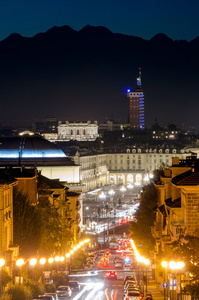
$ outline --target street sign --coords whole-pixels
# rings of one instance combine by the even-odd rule
[[[176,290],[177,286],[177,279],[170,279],[170,290]]]
[[[166,282],[165,281],[162,285],[164,289],[168,288],[168,283]]]
[[[168,274],[168,279],[172,279],[173,278],[173,274]]]

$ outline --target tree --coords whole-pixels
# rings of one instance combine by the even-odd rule
[[[12,300],[31,300],[32,298],[32,293],[30,288],[25,286],[26,285],[14,285],[13,283],[9,283],[5,290],[5,294],[9,295]]]
[[[39,244],[40,234],[40,220],[37,208],[38,207],[30,205],[27,196],[19,192],[17,188],[15,188],[13,194],[13,232],[14,244],[19,245],[21,254],[26,256],[30,256],[35,253],[37,249]]]
[[[157,205],[157,191],[152,183],[143,188],[143,192],[141,196],[139,209],[135,216],[136,220],[136,222],[131,222],[130,227],[130,231],[132,238],[137,246],[140,246],[140,249],[142,253],[146,255],[150,253],[149,252],[153,250],[154,246],[154,239],[151,232],[151,227],[153,226],[155,219],[155,208]]]
[[[39,248],[40,254],[43,253],[46,255],[49,255],[55,253],[60,253],[61,251],[62,239],[62,235],[61,230],[62,232],[61,223],[61,218],[57,211],[50,203],[48,199],[43,199],[43,201],[40,201],[38,205],[38,209],[40,217],[40,243]]]
[[[198,281],[199,279],[199,237],[188,235],[184,236],[180,236],[180,238],[169,245],[171,246],[168,247],[168,251],[167,255],[170,255],[172,259],[180,260],[184,262],[185,264],[186,270],[190,272],[192,275],[192,281]]]

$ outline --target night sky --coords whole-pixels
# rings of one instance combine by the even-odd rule
[[[4,39],[11,34],[15,32],[27,37],[33,36],[39,32],[44,32],[54,26],[68,25],[74,29],[79,30],[87,24],[95,26],[105,26],[113,32],[126,34],[141,37],[145,39],[150,39],[158,33],[164,33],[174,40],[179,40],[183,39],[190,41],[199,35],[199,20],[198,16],[199,10],[199,1],[195,0],[142,0],[138,1],[132,0],[48,0],[0,0],[0,40]]]
[[[135,88],[138,67],[142,67],[143,88],[146,101],[146,125],[151,126],[157,117],[160,124],[165,126],[169,123],[173,123],[179,126],[183,123],[187,126],[199,126],[198,115],[198,101],[199,97],[198,76],[198,50],[196,50],[193,58],[190,54],[177,53],[172,65],[168,56],[168,64],[164,62],[165,54],[160,54],[159,60],[162,67],[160,69],[155,56],[154,62],[150,62],[146,53],[137,57],[130,56],[131,61],[129,65],[124,53],[119,66],[118,65],[119,53],[116,62],[107,60],[105,65],[96,62],[96,69],[94,60],[87,64],[88,59],[79,67],[78,60],[74,63],[76,67],[72,67],[71,73],[67,70],[68,66],[63,69],[61,75],[59,69],[53,64],[53,60],[49,60],[45,66],[45,58],[41,62],[41,70],[31,64],[31,60],[26,65],[26,58],[22,63],[15,58],[15,52],[11,46],[12,58],[8,60],[8,64],[3,65],[3,57],[1,57],[0,74],[0,98],[2,103],[0,113],[0,123],[4,125],[24,123],[30,124],[32,120],[40,120],[47,116],[54,116],[59,120],[87,121],[92,117],[100,121],[107,116],[127,121],[127,103],[125,91],[127,87]],[[137,1],[127,0],[12,0],[0,0],[0,41],[4,40],[13,33],[17,33],[25,37],[32,37],[39,33],[44,33],[55,26],[59,27],[67,25],[73,29],[79,31],[87,25],[96,26],[104,26],[112,32],[142,38],[148,41],[159,33],[163,33],[173,40],[185,40],[190,42],[199,36],[199,0],[143,0]],[[78,100],[82,105],[80,109],[76,110]],[[92,101],[96,92],[98,87],[96,102]],[[96,84],[101,79],[100,88]],[[78,96],[73,92],[78,88]],[[97,55],[103,58],[103,52]]]

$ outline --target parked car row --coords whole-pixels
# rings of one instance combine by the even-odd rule
[[[143,297],[141,293],[140,292],[137,282],[134,277],[135,276],[127,275],[124,279],[124,300],[141,300]]]
[[[56,291],[55,293],[45,293],[44,295],[40,295],[36,298],[38,299],[32,299],[35,300],[64,300],[72,296],[72,292],[75,291],[79,291],[80,289],[80,284],[76,281],[72,281],[72,280],[68,282],[68,285],[59,286]]]

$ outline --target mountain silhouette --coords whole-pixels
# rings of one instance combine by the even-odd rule
[[[138,68],[142,67],[142,86],[145,96],[145,114],[146,126],[151,126],[156,116],[161,126],[173,123],[179,126],[183,123],[187,126],[198,126],[198,116],[199,80],[198,69],[199,37],[188,43],[186,40],[174,41],[161,32],[148,41],[138,37],[114,33],[102,26],[95,27],[88,25],[77,31],[68,26],[54,27],[43,33],[39,33],[30,38],[23,37],[15,32],[0,42],[0,55],[1,59],[0,76],[0,94],[1,100],[0,121],[2,125],[31,124],[34,120],[39,120],[48,115],[56,116],[58,120],[97,120],[102,123],[106,117],[111,117],[119,121],[127,122],[127,107],[126,88],[136,88],[136,79],[138,75]]]

